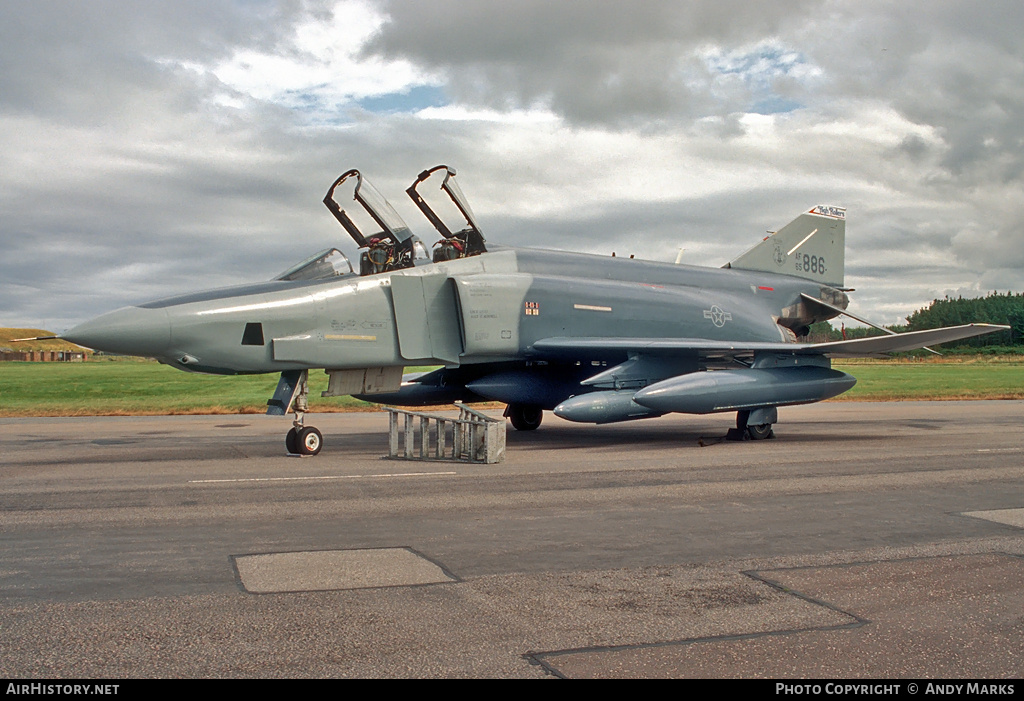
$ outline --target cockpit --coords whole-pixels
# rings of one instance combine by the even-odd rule
[[[445,165],[440,165],[431,169],[423,171],[406,192],[442,237],[434,246],[434,253],[432,258],[434,262],[478,255],[486,251],[485,240],[465,197],[455,179],[456,171]],[[428,182],[435,182],[441,178],[439,190],[447,195],[447,199],[435,197],[436,193],[431,193],[431,203],[419,192],[418,188]]]
[[[486,251],[484,239],[461,190],[455,181],[455,170],[442,165],[421,173],[407,192],[441,236],[430,256],[421,240],[414,235],[391,204],[355,169],[343,173],[331,186],[324,199],[324,203],[360,249],[359,275],[364,276],[412,267],[416,265],[477,255]],[[317,279],[331,276],[329,266],[338,271],[338,255],[345,257],[336,249],[330,249],[286,272],[280,279]],[[447,195],[447,199],[436,197],[436,193],[431,193],[430,201],[417,189],[425,184],[439,181],[438,191]],[[316,277],[283,277],[308,274]],[[338,204],[353,201],[357,206]]]

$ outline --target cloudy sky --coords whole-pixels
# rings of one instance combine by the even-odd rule
[[[441,163],[452,164],[490,242],[672,260],[683,246],[685,263],[720,266],[806,209],[820,203],[847,207],[847,285],[856,288],[851,309],[883,323],[896,323],[937,296],[1024,290],[1024,46],[1024,6],[1017,2],[812,1],[618,2],[450,0],[182,0],[61,2],[5,0],[0,10],[0,325],[63,329],[110,309],[182,292],[270,278],[304,257],[335,244],[354,257],[354,246],[320,202],[329,184],[344,170],[357,167],[388,197],[414,230],[431,244],[434,233],[403,192],[421,170]]]

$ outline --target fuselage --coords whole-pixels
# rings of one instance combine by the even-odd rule
[[[555,337],[695,338],[713,340],[781,342],[795,341],[797,332],[816,320],[801,302],[801,293],[845,308],[848,300],[841,291],[801,278],[764,272],[699,267],[567,252],[530,249],[498,249],[480,255],[367,276],[353,274],[313,281],[275,281],[172,297],[114,311],[72,328],[63,337],[85,346],[109,352],[153,357],[184,370],[222,374],[266,373],[309,368],[344,369],[433,364],[453,366],[515,362],[538,357],[531,346],[540,339]]]

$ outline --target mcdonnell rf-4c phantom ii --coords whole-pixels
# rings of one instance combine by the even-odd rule
[[[812,323],[850,314],[844,281],[845,209],[816,205],[720,269],[557,251],[507,248],[489,245],[450,168],[444,165],[422,172],[407,192],[441,237],[430,254],[387,200],[355,169],[342,174],[331,186],[323,202],[361,250],[357,272],[337,247],[323,251],[267,282],[182,295],[115,310],[71,329],[61,337],[99,351],[152,357],[185,371],[220,374],[281,373],[267,414],[296,415],[285,442],[289,453],[317,454],[322,446],[322,433],[306,423],[309,369],[324,369],[330,378],[324,396],[352,395],[381,403],[428,405],[452,402],[497,401],[508,405],[505,414],[517,430],[536,430],[546,409],[570,421],[606,423],[681,413],[737,412],[730,438],[771,438],[780,406],[818,402],[851,389],[856,378],[831,368],[831,358],[879,355],[957,340],[1007,328],[978,324],[827,343],[800,342]],[[439,370],[402,376],[405,366],[440,365]]]

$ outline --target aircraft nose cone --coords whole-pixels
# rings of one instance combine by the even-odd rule
[[[64,339],[91,349],[118,354],[144,356],[158,356],[166,351],[170,343],[170,325],[166,311],[162,309],[145,309],[138,307],[125,307],[100,316],[74,327],[60,336]]]

